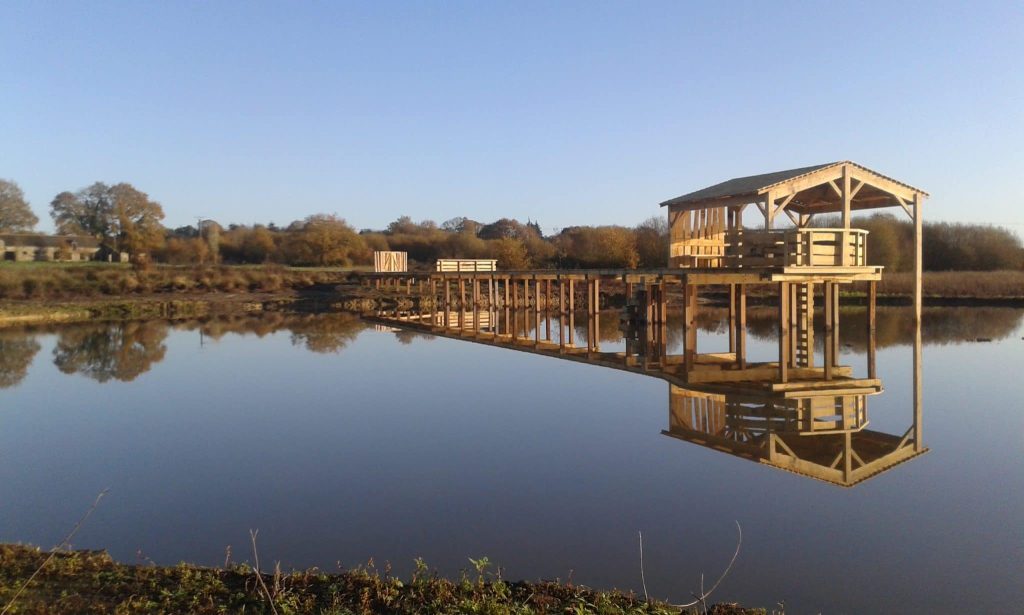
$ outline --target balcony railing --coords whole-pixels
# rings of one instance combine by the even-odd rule
[[[859,229],[808,228],[804,229],[791,228],[775,230],[741,230],[722,233],[716,237],[694,239],[672,240],[670,262],[672,266],[688,268],[765,268],[788,267],[862,267],[867,265],[866,254],[866,240],[868,231]]]

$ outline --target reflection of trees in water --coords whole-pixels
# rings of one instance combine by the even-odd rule
[[[983,307],[933,307],[922,309],[922,339],[925,344],[941,345],[980,340],[999,340],[1011,336],[1024,318],[1024,310],[1017,308]],[[913,313],[909,308],[881,306],[877,308],[876,329],[876,346],[880,348],[889,346],[913,344],[915,332]],[[840,340],[856,349],[863,349],[867,347],[866,307],[851,307],[841,309],[840,322]],[[757,339],[772,340],[777,339],[776,309],[759,307],[748,309],[748,333]],[[819,346],[823,341],[823,316],[818,310],[815,320],[816,341]]]
[[[42,347],[30,333],[23,331],[3,331],[0,335],[0,388],[8,388],[16,386],[24,379],[35,356]]]
[[[286,327],[291,330],[291,343],[297,346],[302,345],[308,350],[319,353],[336,353],[341,351],[351,342],[355,340],[366,325],[358,315],[349,313],[329,313],[331,314],[308,315],[295,322],[290,322]]]
[[[429,341],[434,340],[435,336],[412,330],[403,330],[394,331],[395,338],[403,345],[410,345],[414,340],[419,339]]]
[[[175,327],[181,330],[198,330],[205,336],[215,341],[227,335],[255,335],[261,338],[269,334],[288,330],[293,345],[306,347],[310,351],[321,353],[341,352],[367,326],[356,313],[318,313],[298,314],[282,312],[258,312],[260,313],[228,315],[178,322]]]
[[[163,359],[166,352],[164,341],[168,333],[169,325],[161,321],[134,321],[77,326],[60,330],[58,340],[53,352],[55,364],[61,372],[68,374],[80,374],[101,382],[112,380],[131,381]]]

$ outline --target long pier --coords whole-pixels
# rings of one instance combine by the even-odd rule
[[[846,377],[848,370],[839,364],[840,287],[862,281],[867,286],[868,330],[874,332],[876,285],[881,275],[880,267],[853,267],[794,267],[760,268],[550,270],[467,272],[379,272],[358,274],[362,285],[384,292],[419,297],[441,314],[443,328],[452,326],[451,319],[483,310],[489,314],[530,312],[538,324],[544,314],[555,312],[568,323],[571,332],[577,312],[584,312],[592,322],[602,307],[602,288],[615,283],[626,296],[628,318],[637,323],[666,324],[671,290],[681,299],[687,348],[682,359],[688,379],[709,378],[731,381],[772,381],[777,386],[785,386],[792,380],[820,379],[826,381]],[[766,287],[777,296],[779,357],[774,363],[751,363],[747,356],[747,296],[753,287]],[[697,353],[696,322],[701,291],[710,287],[728,290],[729,352],[702,356]],[[824,356],[819,364],[814,358],[814,313],[818,294],[824,309],[826,343]],[[875,378],[874,347],[869,352],[869,378]]]

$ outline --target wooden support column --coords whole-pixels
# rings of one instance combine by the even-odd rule
[[[534,281],[534,296],[535,300],[534,313],[534,336],[535,346],[539,343],[540,337],[541,313],[541,281],[535,278]]]
[[[568,293],[568,305],[567,309],[568,319],[568,342],[570,346],[574,346],[575,334],[575,303],[574,280],[570,278],[568,281],[567,295]]]
[[[729,352],[735,354],[737,351],[737,321],[736,317],[737,303],[737,284],[729,284],[729,304],[728,313],[729,335]]]
[[[797,352],[798,348],[800,327],[799,318],[799,306],[798,297],[799,283],[789,283],[789,311],[790,335],[789,356],[790,358],[789,367],[796,367],[797,363]]]
[[[465,294],[465,279],[460,276],[458,280],[459,299],[458,312],[458,326],[461,333],[465,326],[466,297]]]
[[[851,182],[849,165],[845,164],[842,167],[842,216],[843,228],[841,254],[841,262],[842,266],[849,266],[850,245],[851,211],[851,203],[852,199],[851,190]]]
[[[567,312],[566,304],[565,281],[560,276],[557,281],[558,282],[559,296],[559,313],[563,315]]]
[[[443,281],[444,290],[443,305],[444,312],[443,317],[443,324],[446,329],[450,326],[450,312],[451,308],[450,295],[450,286],[448,278],[444,278]]]
[[[696,326],[697,287],[689,282],[688,278],[684,278],[684,370],[687,374],[693,370],[696,354],[697,335]]]
[[[915,193],[913,201],[914,243],[914,286],[913,303],[915,320],[920,323],[922,311],[922,274],[923,266],[922,243],[922,226],[923,222],[922,209],[922,205],[923,197],[919,194]]]
[[[745,369],[746,365],[746,330],[747,316],[746,293],[746,286],[740,283],[737,287],[737,303],[736,310],[738,318],[736,325],[736,360],[737,364],[740,369]]]
[[[873,280],[868,282],[867,303],[867,317],[866,321],[867,331],[867,366],[868,378],[876,378],[876,300],[877,294],[876,281]]]
[[[659,318],[658,320],[660,324],[664,325],[668,322],[667,311],[667,300],[666,283],[663,278],[659,284]]]
[[[545,300],[544,311],[551,311],[552,301],[552,285],[550,279],[545,279]]]
[[[779,345],[778,375],[780,383],[784,383],[788,382],[790,358],[790,313],[789,309],[790,297],[790,284],[786,282],[779,282],[779,289],[778,331]]]
[[[841,287],[839,283],[834,283],[832,295],[833,303],[833,336],[832,340],[833,346],[833,367],[840,365],[841,348],[840,337],[840,301]]]
[[[834,354],[835,320],[833,296],[835,284],[830,281],[825,281],[823,285],[825,319],[824,362],[824,376],[825,380],[832,380],[833,368],[835,361]]]

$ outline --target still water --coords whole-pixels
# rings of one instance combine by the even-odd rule
[[[677,438],[679,390],[661,378],[365,322],[354,314],[266,315],[193,322],[111,323],[0,331],[0,541],[52,545],[63,536],[103,488],[111,491],[74,542],[77,548],[105,548],[121,561],[223,564],[228,546],[235,561],[249,559],[249,529],[259,529],[261,557],[289,567],[342,567],[389,561],[404,574],[418,556],[445,574],[457,574],[471,558],[486,555],[512,578],[560,578],[600,588],[641,589],[637,532],[643,531],[646,584],[652,596],[687,602],[704,578],[715,579],[734,553],[737,520],[744,531],[740,557],[714,598],[770,608],[782,602],[789,613],[928,612],[1015,612],[1024,601],[1024,414],[1021,409],[1024,392],[1024,309],[932,308],[924,316],[922,440],[928,450],[847,487],[778,468],[732,450]],[[911,316],[901,308],[878,308],[876,371],[885,391],[867,398],[866,429],[900,437],[913,422]],[[597,341],[604,353],[627,349],[616,314],[608,313],[595,328],[577,320],[575,342]],[[867,338],[856,311],[844,315],[842,361],[863,376]],[[751,312],[749,354],[772,357],[777,349],[770,317]],[[719,314],[709,310],[700,323],[699,344],[710,352],[729,343]],[[665,346],[678,350],[683,338],[670,320]]]

